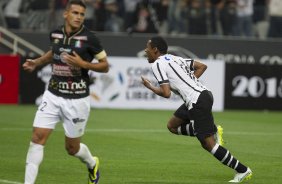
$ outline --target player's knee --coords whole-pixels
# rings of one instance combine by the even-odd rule
[[[172,133],[175,134],[177,134],[177,128],[173,127],[169,122],[167,125],[168,130]]]
[[[44,134],[34,132],[32,136],[32,142],[38,144],[44,145],[46,141],[46,139],[44,135]]]

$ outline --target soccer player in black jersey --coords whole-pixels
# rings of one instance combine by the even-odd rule
[[[183,99],[184,103],[175,113],[173,117],[169,121],[168,128],[172,133],[186,135],[193,135],[197,137],[203,148],[212,154],[217,159],[225,165],[233,169],[237,172],[232,180],[228,182],[238,183],[251,177],[252,171],[233,156],[228,150],[218,143],[216,142],[215,135],[217,131],[214,121],[212,113],[213,98],[212,94],[207,87],[200,83],[198,79],[206,69],[206,67],[203,63],[189,59],[176,56],[167,53],[168,46],[165,40],[161,37],[154,37],[148,40],[145,51],[147,55],[148,62],[152,64],[152,71],[160,86],[154,86],[148,79],[141,77],[143,85],[161,97],[169,98],[172,91]],[[192,123],[186,122],[192,120],[194,121]]]
[[[38,174],[38,170],[43,158],[44,147],[50,134],[58,122],[62,121],[65,132],[65,147],[69,155],[76,157],[86,164],[89,172],[89,184],[97,184],[99,180],[99,159],[95,156],[93,157],[87,146],[81,142],[81,137],[83,136],[89,115],[90,109],[89,87],[90,83],[88,72],[90,70],[97,72],[108,72],[109,66],[107,59],[107,55],[95,34],[86,28],[83,24],[85,16],[86,7],[82,0],[70,0],[67,5],[64,14],[65,24],[50,33],[51,49],[42,56],[33,60],[29,59],[22,65],[25,71],[32,72],[39,66],[47,64],[52,64],[52,75],[48,85],[48,89],[44,93],[41,104],[38,109],[34,118],[32,138],[29,147],[26,160],[25,180],[25,184],[34,184]],[[90,63],[94,58],[99,62]]]

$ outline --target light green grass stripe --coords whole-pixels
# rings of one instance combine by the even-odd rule
[[[90,132],[105,133],[112,133],[110,132],[117,133],[169,133],[168,130],[160,129],[114,129],[110,128],[112,129],[87,129],[86,132],[92,133]],[[282,136],[282,131],[281,133],[279,132],[274,133],[272,132],[258,132],[234,131],[226,131],[228,132],[224,132],[224,134],[231,135],[239,135],[258,136]],[[0,128],[0,131],[25,131],[31,131],[31,128]],[[55,129],[55,131],[63,131],[63,129]]]
[[[7,184],[23,184],[23,183],[12,181],[0,179],[0,183]]]

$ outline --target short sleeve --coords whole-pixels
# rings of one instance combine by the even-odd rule
[[[156,79],[160,85],[163,84],[169,83],[169,81],[167,75],[165,71],[165,65],[160,62],[155,62],[152,66],[152,70]]]
[[[90,54],[94,56],[96,60],[97,59],[98,60],[106,57],[107,55],[99,40],[94,33],[89,37],[89,50]]]
[[[188,66],[190,71],[194,71],[194,60],[190,58],[186,58],[184,59],[187,65]]]

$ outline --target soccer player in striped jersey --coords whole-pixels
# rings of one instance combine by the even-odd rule
[[[160,86],[153,86],[151,82],[142,76],[141,77],[143,85],[156,94],[165,98],[169,98],[171,95],[171,91],[178,95],[183,99],[184,103],[175,113],[168,123],[168,127],[171,132],[177,134],[195,135],[200,142],[203,148],[212,154],[214,157],[225,165],[233,169],[237,172],[232,180],[228,181],[234,183],[238,183],[251,178],[252,172],[250,168],[244,165],[238,160],[225,148],[216,142],[215,135],[217,131],[214,121],[212,113],[213,97],[211,91],[209,91],[207,87],[200,83],[198,79],[206,69],[206,65],[198,61],[194,61],[193,59],[187,59],[169,54],[167,52],[168,47],[166,42],[162,37],[156,36],[148,40],[145,51],[147,56],[148,62],[152,64],[152,71]],[[190,121],[191,119],[193,123],[186,123]]]

